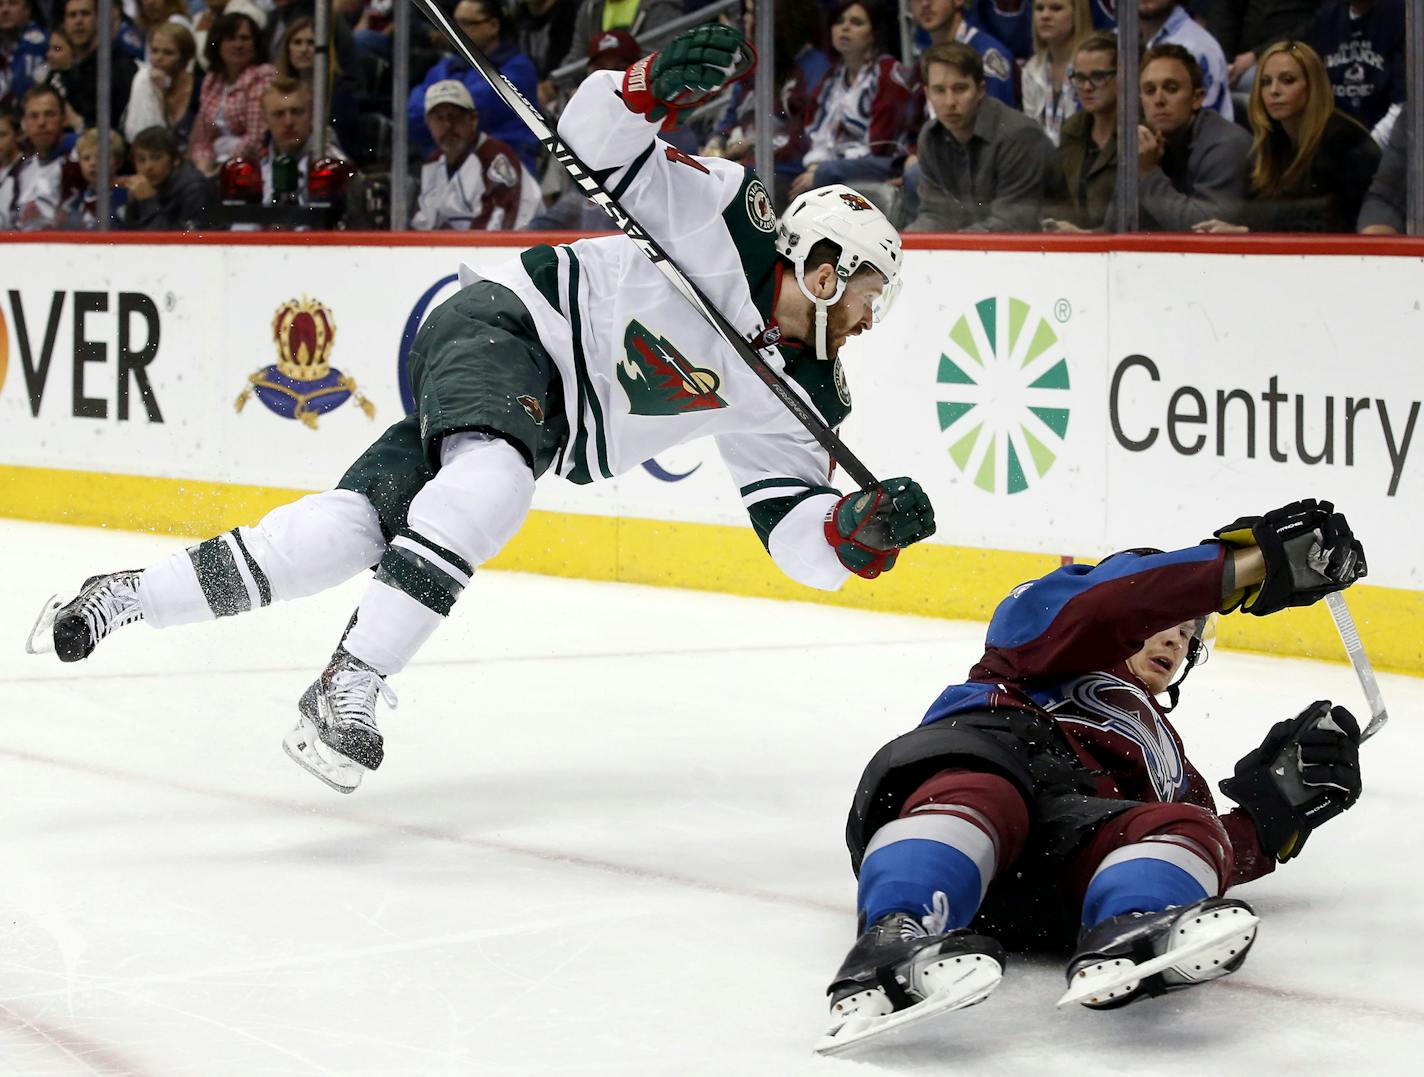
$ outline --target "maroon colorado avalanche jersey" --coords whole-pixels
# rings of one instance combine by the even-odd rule
[[[1178,551],[1158,554],[1120,553],[1096,567],[1072,564],[1016,588],[996,609],[987,632],[985,654],[970,671],[969,681],[946,688],[928,710],[922,725],[972,710],[1011,708],[1047,714],[1097,781],[1096,796],[1142,802],[1186,802],[1218,812],[1207,782],[1186,757],[1182,741],[1147,686],[1129,670],[1126,662],[1153,634],[1221,608],[1225,548],[1213,543]],[[1220,816],[1234,847],[1233,886],[1273,871],[1273,860],[1261,850],[1251,817],[1240,808]]]

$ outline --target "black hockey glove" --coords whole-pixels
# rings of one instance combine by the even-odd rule
[[[1288,607],[1311,605],[1331,593],[1344,589],[1368,573],[1363,549],[1343,515],[1335,512],[1332,502],[1309,499],[1295,502],[1261,516],[1243,517],[1215,532],[1215,537],[1230,548],[1260,547],[1265,563],[1265,579],[1259,586],[1238,591],[1223,608],[1224,613],[1238,608],[1261,617]]]
[[[926,494],[913,479],[896,477],[868,490],[858,490],[840,499],[826,515],[825,536],[845,568],[865,578],[874,578],[893,567],[899,550],[932,535],[935,530],[933,509]]]
[[[1356,720],[1345,707],[1331,707],[1330,701],[1317,701],[1295,718],[1275,724],[1260,747],[1237,762],[1234,776],[1219,783],[1222,793],[1242,806],[1254,821],[1263,849],[1283,863],[1298,855],[1310,832],[1354,805],[1362,791],[1358,754],[1360,731]]]
[[[756,53],[741,32],[732,27],[715,23],[700,26],[677,35],[662,49],[634,63],[625,73],[622,85],[622,96],[629,109],[643,114],[652,120],[665,120],[664,127],[675,125],[681,112],[709,101],[726,86],[751,74],[756,64]]]

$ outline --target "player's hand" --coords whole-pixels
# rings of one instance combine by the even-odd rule
[[[913,479],[896,477],[867,490],[858,490],[840,499],[826,516],[825,534],[843,566],[864,578],[874,578],[894,566],[899,550],[932,535],[935,530],[933,509],[926,494]]]
[[[1346,588],[1367,574],[1365,553],[1343,514],[1335,512],[1332,502],[1307,499],[1287,505],[1261,516],[1244,516],[1214,533],[1216,538],[1233,549],[1259,546],[1265,565],[1265,579],[1258,587],[1246,588],[1228,601],[1222,612],[1241,607],[1244,611],[1261,617],[1291,606],[1307,606],[1334,592]]]
[[[1343,707],[1332,707],[1329,701],[1317,701],[1295,718],[1275,724],[1259,747],[1236,763],[1234,776],[1219,783],[1223,794],[1240,804],[1253,819],[1263,848],[1282,863],[1298,855],[1310,832],[1354,805],[1362,791],[1359,760],[1360,729],[1354,716]]]
[[[755,67],[756,53],[741,32],[733,27],[716,23],[700,26],[677,35],[662,49],[636,62],[626,70],[622,85],[622,96],[630,110],[644,114],[651,120],[666,120],[665,126],[675,124],[680,112],[706,102],[731,83],[748,76]]]

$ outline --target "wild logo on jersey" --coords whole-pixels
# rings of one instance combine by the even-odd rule
[[[629,396],[631,414],[651,416],[668,416],[725,408],[728,404],[716,394],[721,382],[714,371],[696,367],[680,354],[669,341],[654,334],[634,319],[625,330],[625,355],[618,365],[618,379]]]

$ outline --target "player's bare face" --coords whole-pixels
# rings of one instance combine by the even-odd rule
[[[1195,623],[1189,621],[1165,630],[1149,638],[1141,649],[1127,660],[1128,669],[1143,682],[1154,695],[1163,693],[1179,671],[1185,658],[1196,628]]]
[[[828,310],[827,350],[829,357],[835,357],[848,339],[872,328],[874,320],[874,307],[884,288],[884,280],[878,273],[865,272],[856,275],[847,285],[841,299]]]

